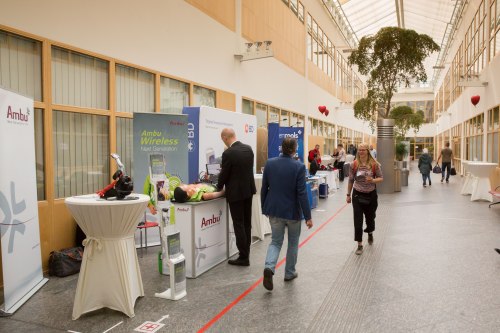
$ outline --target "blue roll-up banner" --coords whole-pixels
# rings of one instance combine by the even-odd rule
[[[0,88],[0,159],[1,163],[0,182],[0,218],[1,244],[3,279],[3,305],[1,310],[6,313],[13,313],[48,281],[43,275],[41,256],[39,221],[37,198],[37,189],[35,161],[35,140],[34,129],[35,115],[32,99],[20,95]]]
[[[268,158],[278,157],[281,152],[281,146],[282,142],[285,137],[292,137],[296,139],[298,144],[296,157],[298,155],[299,160],[303,162],[304,150],[304,127],[281,127],[276,123],[268,124]]]

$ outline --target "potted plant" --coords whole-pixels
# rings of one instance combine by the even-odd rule
[[[407,155],[408,151],[407,146],[406,144],[400,141],[396,143],[395,148],[395,153],[397,161],[398,161],[397,166],[400,169],[404,168],[403,167],[403,158]]]

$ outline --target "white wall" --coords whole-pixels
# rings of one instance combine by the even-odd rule
[[[241,62],[233,57],[243,45],[238,45],[241,40],[236,34],[182,0],[152,0],[141,2],[133,0],[81,1],[55,0],[42,1],[36,0],[1,0],[0,24],[100,54],[111,57],[205,85],[235,93],[237,102],[237,111],[241,113],[241,97],[245,96],[275,106],[318,118],[322,116],[317,110],[318,105],[327,105],[331,113],[325,120],[358,130],[363,130],[364,126],[362,122],[352,118],[345,110],[335,111],[339,101],[328,93],[305,79],[285,65],[273,58]],[[322,5],[317,0],[307,0],[303,3],[311,10],[325,31],[331,31],[332,39],[340,38]]]

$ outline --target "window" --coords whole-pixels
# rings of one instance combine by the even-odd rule
[[[53,111],[53,120],[54,180],[54,189],[56,198],[93,193],[107,185],[109,181],[109,163],[110,157],[108,128],[109,124],[108,117],[103,116],[69,112]]]
[[[52,95],[53,103],[58,104],[98,109],[109,109],[108,93],[109,87],[108,62],[100,59],[68,50],[53,46],[52,49]]]
[[[488,122],[487,145],[487,162],[499,163],[499,158],[500,150],[499,146],[500,126],[499,124],[500,112],[499,106],[495,107],[495,108],[488,110]]]
[[[44,141],[43,118],[43,109],[35,109],[34,118],[34,125],[35,147],[36,176],[37,190],[37,197],[38,201],[45,200],[45,174],[44,151]]]
[[[257,127],[265,127],[267,130],[267,105],[262,104],[260,103],[256,103],[256,113],[255,113],[257,120]]]
[[[155,78],[154,74],[141,70],[127,66],[116,64],[116,110],[123,112],[146,112],[153,113],[155,108],[154,104],[155,102]]]
[[[0,31],[0,85],[20,94],[30,97],[37,101],[42,101],[42,64],[41,57],[42,43],[40,42],[2,31]]]
[[[126,173],[129,175],[131,175],[133,167],[133,119],[129,118],[116,117],[116,141],[117,153],[125,167]]]
[[[253,115],[254,114],[253,109],[253,105],[254,105],[253,101],[245,99],[243,99],[242,102],[242,113],[245,114]]]
[[[277,108],[273,107],[269,107],[269,112],[268,123],[279,123],[279,113],[281,111]]]
[[[160,112],[165,113],[182,114],[183,107],[189,105],[189,84],[178,80],[172,79],[165,77],[160,77]]]
[[[200,106],[204,105],[205,106],[215,107],[216,105],[216,92],[213,90],[195,85],[193,88],[193,92],[194,104],[196,106]]]

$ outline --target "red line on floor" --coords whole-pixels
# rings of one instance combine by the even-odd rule
[[[253,290],[262,283],[264,277],[261,277],[253,284],[246,290],[236,298],[229,304],[220,312],[204,325],[197,333],[203,333],[219,320],[223,316],[237,304]],[[322,224],[310,235],[299,244],[299,249],[304,245],[317,233],[326,225],[332,221],[348,204],[345,204],[333,215],[326,221]],[[287,260],[284,258],[278,262],[276,268],[278,268]]]

